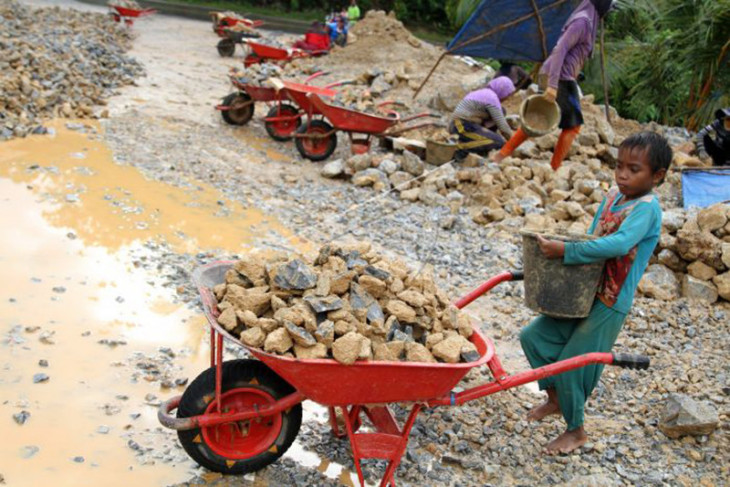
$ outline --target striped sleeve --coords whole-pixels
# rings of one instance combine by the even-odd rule
[[[708,157],[704,143],[704,139],[710,132],[715,130],[715,125],[719,121],[715,121],[704,128],[697,133],[696,140],[697,151],[700,156],[704,158],[704,157]]]
[[[491,118],[496,124],[499,130],[508,138],[512,137],[513,133],[512,130],[508,124],[504,115],[501,109],[492,105],[487,105],[486,108],[489,113]]]

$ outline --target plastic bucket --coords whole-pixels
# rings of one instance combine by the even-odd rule
[[[603,270],[604,262],[581,265],[564,265],[561,259],[547,259],[538,246],[537,233],[523,231],[523,255],[525,302],[527,307],[534,311],[557,318],[583,318],[589,315]],[[570,242],[591,240],[596,237],[588,235],[545,235],[545,238]]]
[[[426,162],[433,165],[442,165],[452,160],[457,149],[457,143],[441,142],[435,140],[427,139],[426,142]]]
[[[524,132],[531,137],[537,137],[545,135],[556,129],[560,121],[561,116],[561,112],[557,103],[548,101],[541,95],[533,95],[523,100],[520,110],[521,125]]]

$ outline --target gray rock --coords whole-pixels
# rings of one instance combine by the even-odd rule
[[[385,80],[385,76],[381,74],[375,78],[372,82],[370,86],[370,92],[375,96],[381,95],[383,93],[391,89],[393,87]]]
[[[399,170],[399,164],[394,161],[390,159],[385,159],[379,164],[378,169],[384,172],[389,176],[393,174]]]
[[[365,267],[364,272],[367,274],[383,281],[387,281],[390,277],[389,273],[383,270],[370,265]]]
[[[31,458],[37,454],[40,450],[41,449],[37,446],[33,445],[27,445],[29,446],[24,446],[21,450],[20,454],[23,459],[27,459]]]
[[[711,304],[717,301],[719,296],[718,290],[711,282],[698,279],[693,277],[688,274],[684,274],[682,281],[682,295],[690,300],[701,301]]]
[[[341,309],[345,303],[336,295],[330,295],[330,296],[319,298],[320,297],[310,296],[303,298],[310,306],[315,313],[321,313]]]
[[[20,425],[23,425],[29,418],[31,414],[27,411],[23,409],[20,413],[13,414],[13,418],[16,423]]]
[[[680,208],[675,208],[664,211],[662,214],[662,226],[667,230],[672,233],[676,232],[684,225],[686,218],[684,210]]]
[[[334,324],[331,320],[326,320],[318,325],[317,329],[314,334],[319,342],[329,346],[333,343],[335,334],[335,329]]]
[[[321,175],[326,178],[336,178],[344,175],[345,169],[344,163],[342,159],[336,159],[325,164],[322,168],[320,172]]]
[[[286,264],[279,266],[274,282],[280,289],[295,290],[303,290],[310,289],[316,286],[317,280],[317,274],[307,265],[299,259],[294,259]]]
[[[49,380],[49,376],[47,374],[43,373],[38,373],[33,375],[33,383],[40,383],[45,382]]]
[[[678,438],[685,435],[709,435],[717,428],[719,421],[718,412],[710,402],[700,402],[682,394],[671,394],[667,400],[659,422],[659,429],[670,438]]]
[[[424,173],[425,167],[424,162],[415,154],[409,151],[404,151],[403,155],[402,164],[402,169],[406,172],[414,176],[420,176]]]
[[[296,344],[306,347],[310,347],[315,345],[317,341],[309,332],[302,328],[289,321],[285,321],[284,326],[292,339]]]
[[[358,284],[353,282],[350,287],[350,305],[353,310],[367,309],[367,319],[369,322],[376,321],[384,321],[385,319],[384,314],[380,305],[377,300],[366,291]]]

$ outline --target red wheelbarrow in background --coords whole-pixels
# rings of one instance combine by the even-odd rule
[[[259,470],[277,460],[294,441],[301,423],[303,401],[309,399],[329,408],[331,425],[336,436],[349,438],[360,483],[364,486],[361,459],[382,459],[388,462],[380,486],[395,485],[394,475],[406,448],[410,431],[420,410],[425,406],[455,406],[504,390],[591,364],[602,364],[641,369],[649,368],[648,357],[624,354],[588,353],[511,376],[505,371],[495,353],[494,345],[476,329],[470,339],[481,356],[474,362],[453,364],[374,361],[359,361],[347,367],[331,359],[302,360],[274,355],[244,345],[217,323],[218,310],[212,287],[225,281],[225,273],[234,262],[217,262],[197,269],[193,274],[211,330],[211,367],[199,375],[182,394],[165,402],[158,409],[158,419],[165,426],[176,430],[186,452],[199,464],[211,470],[227,474],[242,474]],[[487,281],[454,304],[461,309],[503,281],[522,280],[522,272],[503,272]],[[471,368],[488,365],[494,378],[492,382],[459,392],[451,391]],[[247,349],[257,360],[223,361],[223,338]],[[399,426],[387,403],[410,403],[411,410],[404,424]],[[375,432],[359,432],[362,413],[373,423]],[[339,407],[345,426],[345,432],[338,425],[334,409]],[[170,414],[177,408],[176,418]]]

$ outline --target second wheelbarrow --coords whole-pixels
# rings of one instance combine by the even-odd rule
[[[337,147],[337,131],[347,132],[350,141],[352,154],[358,154],[365,153],[369,151],[373,137],[395,136],[408,131],[434,125],[434,121],[405,125],[414,120],[428,117],[439,118],[439,114],[424,112],[405,118],[401,118],[399,113],[394,110],[385,110],[385,116],[366,113],[340,106],[330,104],[315,93],[311,93],[306,95],[313,106],[327,120],[313,120],[301,126],[294,135],[297,149],[303,157],[313,161],[321,161],[329,158]],[[386,105],[398,104],[389,100],[376,107],[382,110]],[[354,137],[356,133],[365,137]]]

